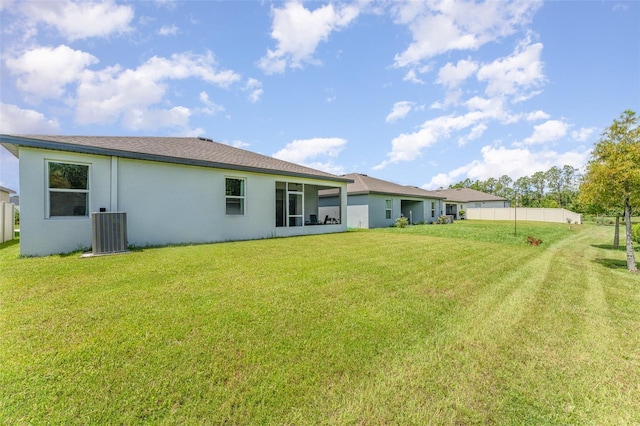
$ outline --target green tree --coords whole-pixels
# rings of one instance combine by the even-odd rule
[[[526,207],[532,207],[532,200],[531,181],[528,176],[524,176],[517,179],[514,183],[514,190],[518,195],[519,202],[519,206]]]
[[[484,182],[485,192],[491,194],[495,194],[496,189],[498,184],[498,180],[492,177],[491,177]]]
[[[552,199],[556,201],[558,207],[563,207],[562,200],[562,185],[563,187],[562,171],[558,166],[554,166],[545,172],[545,176]]]
[[[622,207],[625,216],[627,266],[628,270],[634,273],[638,272],[634,254],[631,226],[631,219],[633,208],[640,206],[640,132],[639,119],[635,112],[626,109],[621,115],[611,126],[604,131],[594,148],[583,183],[580,189],[581,197],[586,203],[603,208],[608,205],[614,208]]]
[[[544,172],[538,171],[533,174],[530,178],[530,182],[533,189],[533,194],[537,202],[537,207],[542,207],[542,198],[544,197],[546,185],[546,177]]]
[[[498,180],[495,194],[501,197],[508,199],[513,199],[513,188],[512,190],[513,179],[507,175],[502,175]]]
[[[577,189],[578,187],[578,181],[580,177],[579,169],[569,165],[564,165],[562,171],[562,198],[564,206],[575,212],[577,206],[576,201],[578,193]]]

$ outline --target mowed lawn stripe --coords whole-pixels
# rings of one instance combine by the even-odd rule
[[[458,304],[448,317],[446,327],[418,344],[403,358],[380,367],[378,375],[360,386],[360,391],[336,411],[342,420],[371,422],[452,424],[489,423],[582,424],[634,424],[640,416],[636,403],[640,399],[637,349],[640,345],[637,329],[628,328],[627,333],[635,335],[633,342],[618,340],[612,331],[603,287],[612,282],[611,271],[594,262],[603,250],[590,245],[608,235],[610,230],[593,228],[594,233],[574,233],[537,256],[524,261],[502,279],[497,279],[483,289],[470,304]],[[596,402],[610,400],[614,405],[605,410]],[[624,273],[619,278],[631,284],[638,281]],[[615,372],[632,373],[625,379]]]

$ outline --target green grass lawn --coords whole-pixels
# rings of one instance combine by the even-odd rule
[[[234,424],[640,424],[640,277],[626,272],[625,251],[609,249],[614,228],[585,225],[518,223],[518,236],[509,222],[459,221],[452,225],[430,225],[316,236],[204,245],[144,249],[117,256],[82,258],[77,254],[39,258],[19,258],[16,242],[0,245],[0,420],[2,424],[135,424],[140,423],[191,424],[229,423]],[[524,242],[528,234],[544,241],[534,248]]]

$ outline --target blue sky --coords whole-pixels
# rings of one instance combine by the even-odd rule
[[[338,174],[357,172],[398,183],[433,189],[469,178],[473,180],[510,175],[513,179],[555,166],[583,167],[601,132],[627,108],[640,112],[640,2],[592,1],[491,1],[325,2],[189,1],[97,2],[0,0],[1,48],[0,133],[25,134],[205,136],[217,141]],[[0,147],[0,185],[19,191],[17,159]]]

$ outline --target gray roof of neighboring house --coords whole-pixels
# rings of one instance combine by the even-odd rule
[[[354,182],[347,184],[347,194],[352,195],[367,194],[371,193],[413,197],[421,198],[440,199],[445,198],[434,191],[429,191],[413,186],[396,184],[391,182],[375,178],[362,174],[353,173],[353,174],[342,175]]]
[[[448,201],[461,202],[471,202],[494,201],[507,201],[507,199],[494,195],[468,188],[453,188],[451,189],[446,189],[436,190],[435,192],[439,194]]]
[[[299,177],[304,177],[349,183],[349,179],[293,163],[215,142],[209,139],[194,137],[133,137],[111,136],[75,136],[53,135],[0,135],[0,143],[17,157],[18,153],[17,146],[84,153],[181,164],[197,166],[275,174]]]
[[[5,192],[11,194],[15,194],[16,192],[8,188],[1,186],[0,187],[0,191]]]

